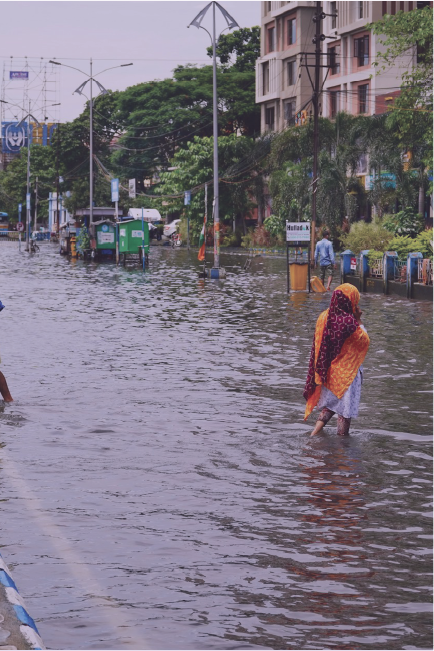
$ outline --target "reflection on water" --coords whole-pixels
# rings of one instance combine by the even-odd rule
[[[286,294],[285,260],[255,258],[250,272],[242,272],[243,257],[229,255],[224,262],[229,274],[224,284],[197,278],[195,256],[184,251],[152,250],[150,271],[78,262],[72,265],[45,245],[40,255],[31,256],[0,248],[2,282],[3,369],[18,400],[0,411],[2,526],[0,544],[47,646],[53,648],[198,649],[267,648],[394,649],[430,647],[431,453],[431,305],[366,295],[361,302],[372,346],[366,361],[360,416],[349,439],[336,438],[334,425],[312,441],[304,421],[302,392],[316,317],[326,308],[331,295]]]

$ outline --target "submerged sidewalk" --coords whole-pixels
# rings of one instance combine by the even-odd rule
[[[0,651],[11,650],[45,649],[34,621],[30,616],[27,611],[23,600],[19,594],[16,586],[9,569],[0,554]]]

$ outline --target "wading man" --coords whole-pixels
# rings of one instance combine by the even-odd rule
[[[317,242],[315,252],[315,265],[317,265],[319,258],[320,268],[320,278],[324,286],[325,284],[325,276],[328,275],[327,288],[325,289],[330,290],[330,288],[333,276],[333,271],[336,267],[334,253],[332,244],[329,240],[330,236],[330,232],[327,230],[323,230],[323,239]]]

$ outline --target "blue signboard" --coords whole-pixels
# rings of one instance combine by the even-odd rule
[[[185,191],[184,196],[184,205],[190,205],[191,199],[191,192],[189,191]]]
[[[31,206],[31,195],[32,194],[28,193],[26,195],[26,209],[29,210],[30,210]]]
[[[29,72],[27,71],[10,71],[10,80],[14,79],[27,80],[29,79]]]
[[[18,210],[20,214],[22,211],[22,205],[20,202],[18,205]]]
[[[119,180],[120,179],[116,178],[111,180],[111,198],[112,202],[118,202],[119,200]]]
[[[3,153],[19,153],[20,149],[27,146],[27,137],[28,123],[19,124],[18,122],[2,122],[2,149]],[[32,140],[32,126],[30,126],[30,140]]]

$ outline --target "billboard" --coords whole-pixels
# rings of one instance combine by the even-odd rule
[[[27,71],[9,71],[9,76],[11,80],[17,79],[22,80],[28,80],[29,78],[29,72]]]
[[[18,153],[22,147],[27,147],[27,122],[20,124],[17,122],[2,122],[2,152],[11,154]],[[58,123],[50,123],[37,126],[35,123],[30,123],[30,144],[35,144],[45,146],[50,145],[54,130],[58,127]]]
[[[20,149],[27,146],[27,133],[28,125],[27,123],[19,124],[19,122],[2,122],[2,153],[19,153]],[[30,126],[30,140],[32,135],[32,126]]]

